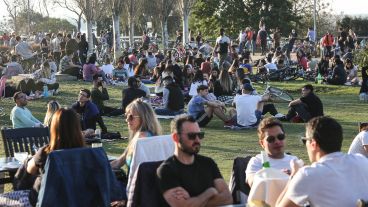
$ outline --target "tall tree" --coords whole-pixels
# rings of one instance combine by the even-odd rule
[[[81,8],[82,2],[80,1],[61,0],[60,0],[55,0],[52,2],[56,5],[68,10],[69,11],[76,15],[76,17],[70,17],[77,22],[77,31],[80,32],[81,30],[81,25],[83,17],[83,12]]]
[[[180,0],[179,3],[181,10],[183,18],[183,42],[184,46],[188,41],[189,29],[189,16],[191,12],[191,10],[196,1],[197,0]]]
[[[127,0],[127,7],[125,7],[127,10],[128,16],[129,38],[129,42],[131,47],[134,47],[134,39],[135,23],[137,16],[137,14],[139,14],[142,8],[142,5],[143,1],[141,0]]]
[[[120,16],[122,12],[126,2],[122,0],[109,0],[112,2],[109,2],[111,6],[112,16],[113,25],[114,45],[113,47],[114,51],[114,58],[116,61],[121,52],[120,33]]]
[[[171,12],[173,11],[175,3],[177,3],[178,0],[155,0],[155,5],[157,5],[157,11],[161,24],[162,37],[162,41],[164,48],[165,52],[168,48],[168,42],[169,38],[168,29],[168,19]]]

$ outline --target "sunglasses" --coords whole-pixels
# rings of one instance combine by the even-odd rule
[[[135,115],[137,116],[135,116],[131,114],[127,115],[124,116],[127,121],[133,121],[135,117],[136,118],[140,118],[140,116]]]
[[[198,135],[199,140],[200,139],[203,139],[204,138],[204,134],[206,133],[203,132],[190,132],[186,134],[189,140],[195,140]]]
[[[279,141],[281,141],[285,139],[285,134],[279,134],[275,137],[276,136],[268,136],[266,139],[267,142],[270,143],[274,143],[276,141],[276,137]]]
[[[303,144],[306,145],[307,140],[311,140],[311,138],[303,137],[300,138]]]

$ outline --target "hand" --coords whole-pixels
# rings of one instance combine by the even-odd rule
[[[304,166],[304,162],[300,159],[299,160],[295,159],[292,159],[290,162],[291,171],[290,176],[294,176],[300,168]]]
[[[106,82],[105,81],[101,81],[102,88],[106,88]]]
[[[173,192],[172,197],[173,195],[176,199],[181,200],[185,200],[190,198],[190,196],[188,192],[183,188],[181,187],[176,188]]]

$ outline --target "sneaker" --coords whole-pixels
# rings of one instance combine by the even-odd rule
[[[234,124],[233,120],[229,120],[224,122],[224,127],[230,127],[234,125]]]
[[[275,117],[280,121],[290,121],[285,117],[287,116],[283,116],[279,117]]]
[[[273,116],[276,118],[286,117],[285,116],[285,115],[281,113],[277,113],[277,114]]]

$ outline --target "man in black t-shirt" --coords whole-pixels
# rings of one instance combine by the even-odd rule
[[[280,120],[287,121],[291,120],[292,119],[297,115],[305,122],[307,122],[312,118],[319,116],[323,116],[324,115],[323,110],[323,105],[321,101],[318,96],[317,96],[313,93],[314,87],[310,84],[308,84],[303,86],[302,91],[302,97],[298,99],[294,100],[289,103],[289,109],[288,114],[284,117],[280,118]]]
[[[232,204],[232,198],[227,185],[222,176],[215,162],[210,158],[198,155],[199,149],[200,151],[201,140],[204,136],[204,133],[200,131],[199,125],[194,118],[188,115],[179,115],[171,123],[172,136],[175,143],[175,151],[174,155],[163,162],[157,171],[158,183],[164,198],[170,206],[219,206],[228,204]]]

